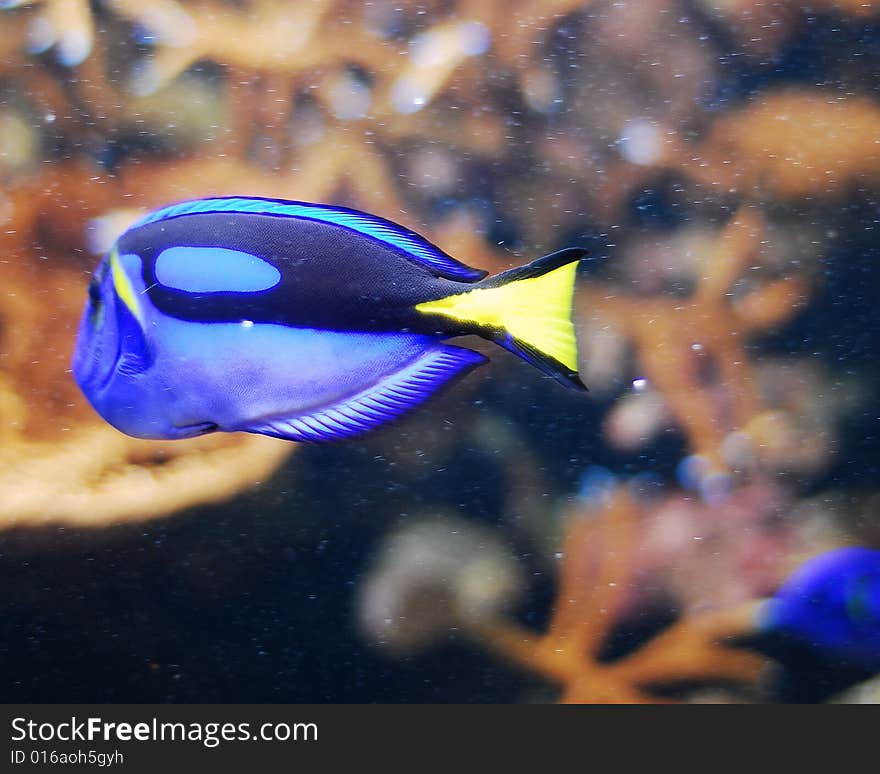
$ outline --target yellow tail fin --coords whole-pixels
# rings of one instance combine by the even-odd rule
[[[570,248],[539,259],[523,267],[517,268],[480,282],[474,290],[419,304],[414,308],[421,313],[442,315],[464,323],[474,324],[491,338],[566,385],[581,389],[585,389],[577,374],[577,345],[572,317],[572,301],[577,263],[587,252],[579,248]]]

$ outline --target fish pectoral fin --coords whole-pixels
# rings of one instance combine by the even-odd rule
[[[474,351],[450,345],[441,344],[431,348],[401,369],[385,377],[371,387],[336,404],[318,409],[310,413],[262,420],[241,429],[247,431],[302,442],[319,442],[344,439],[368,432],[394,420],[409,410],[422,403],[447,382],[486,362],[487,358]]]

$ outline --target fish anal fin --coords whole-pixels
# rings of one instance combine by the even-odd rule
[[[389,423],[423,402],[447,382],[486,362],[486,357],[474,351],[450,345],[441,344],[430,349],[399,370],[385,377],[375,385],[338,403],[291,417],[279,417],[262,419],[241,429],[247,431],[302,442],[320,442],[344,439],[363,434]]]

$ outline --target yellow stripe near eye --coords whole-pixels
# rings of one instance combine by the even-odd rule
[[[110,261],[114,288],[117,295],[129,309],[138,321],[143,325],[141,309],[134,290],[128,277],[120,263],[118,257],[116,250],[114,249],[110,256]]]

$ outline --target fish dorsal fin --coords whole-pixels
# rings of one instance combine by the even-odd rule
[[[284,417],[263,420],[239,429],[300,442],[318,442],[343,439],[362,434],[386,424],[424,401],[448,381],[485,362],[485,356],[471,350],[442,344],[430,349],[408,365],[384,378],[375,385],[334,405],[322,408],[313,412],[288,418]]]
[[[398,224],[380,217],[348,208],[294,201],[268,199],[253,197],[222,197],[196,200],[172,205],[149,214],[136,223],[132,228],[138,228],[156,222],[186,215],[215,213],[252,214],[299,218],[334,224],[387,244],[401,251],[409,258],[424,266],[437,276],[461,282],[474,282],[486,276],[487,272],[470,267],[453,258],[418,234]]]

